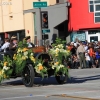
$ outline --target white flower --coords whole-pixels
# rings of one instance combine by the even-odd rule
[[[3,70],[8,70],[10,68],[5,66],[4,65]]]
[[[33,53],[32,53],[29,55],[33,56]]]
[[[40,63],[36,66],[42,66],[42,64]]]
[[[60,66],[58,67],[62,68],[65,66],[60,64]]]
[[[24,55],[27,56],[28,54],[27,50],[25,53],[24,51]]]

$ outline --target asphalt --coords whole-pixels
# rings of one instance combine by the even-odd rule
[[[100,100],[100,69],[98,68],[93,68],[91,69],[70,69],[69,74],[70,78],[69,78],[67,83],[62,85],[59,85],[56,81],[54,77],[51,77],[42,81],[41,78],[35,78],[35,82],[33,87],[29,88],[25,87],[22,82],[21,79],[21,78],[7,80],[1,83],[3,84],[0,87],[0,100]]]

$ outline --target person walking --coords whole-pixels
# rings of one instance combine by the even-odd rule
[[[86,68],[85,55],[85,50],[83,45],[81,41],[80,44],[80,45],[77,49],[77,57],[78,57],[80,62],[80,66],[81,68]],[[83,63],[83,67],[82,66]]]

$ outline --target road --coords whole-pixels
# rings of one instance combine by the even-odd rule
[[[60,85],[58,84],[57,83],[54,77],[50,77],[49,79],[44,79],[42,82],[40,78],[35,78],[35,83],[33,87],[29,88],[25,87],[22,83],[20,78],[7,80],[8,81],[4,81],[0,87],[0,100],[100,100],[100,69],[98,68],[94,68],[90,69],[70,69],[69,73],[70,75],[70,79],[69,79],[67,84]]]

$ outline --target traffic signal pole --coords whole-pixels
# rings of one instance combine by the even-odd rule
[[[39,8],[40,18],[40,26],[41,34],[40,32],[41,38],[40,43],[38,44],[43,45],[44,45],[44,35],[42,33],[42,29],[41,16],[41,8]],[[41,0],[38,0],[38,2],[41,2]],[[43,41],[42,38],[42,34],[43,36]]]

